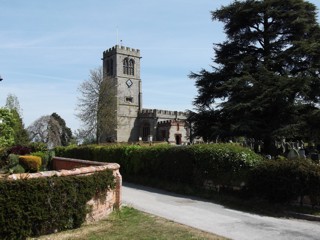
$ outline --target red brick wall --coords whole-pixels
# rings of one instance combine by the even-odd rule
[[[53,160],[53,166],[55,170],[35,173],[31,173],[13,174],[7,177],[8,181],[9,180],[36,178],[57,176],[84,175],[93,174],[94,172],[103,171],[107,169],[112,170],[116,181],[116,185],[115,189],[103,192],[97,193],[87,204],[91,207],[92,211],[87,215],[87,221],[89,222],[98,220],[105,217],[115,209],[119,209],[121,206],[122,200],[121,196],[122,192],[121,190],[122,186],[122,177],[119,171],[121,165],[114,163],[105,163],[74,159],[54,157]]]

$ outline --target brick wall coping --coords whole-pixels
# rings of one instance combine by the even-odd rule
[[[119,164],[115,163],[105,163],[102,165],[98,166],[94,166],[82,167],[69,170],[61,170],[55,171],[57,170],[50,171],[46,171],[34,173],[28,173],[14,174],[7,176],[7,180],[29,179],[32,178],[40,178],[58,176],[64,176],[81,175],[90,174],[96,172],[103,171],[107,169],[114,170],[119,170],[120,166]],[[80,162],[83,160],[79,160]],[[92,161],[88,161],[86,162],[90,162]]]
[[[52,160],[55,161],[55,160],[62,161],[72,162],[77,163],[86,164],[91,166],[94,165],[94,166],[97,165],[104,165],[109,164],[111,163],[101,162],[93,161],[78,159],[71,158],[59,157],[53,157]]]

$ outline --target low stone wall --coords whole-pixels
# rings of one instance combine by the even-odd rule
[[[97,195],[86,204],[91,207],[92,211],[88,214],[86,218],[87,222],[95,221],[101,219],[105,217],[115,209],[119,209],[121,206],[121,199],[122,177],[119,171],[121,165],[114,163],[105,163],[90,161],[75,159],[55,157],[52,160],[53,171],[48,171],[33,173],[12,174],[7,177],[8,180],[26,179],[35,178],[40,178],[57,176],[57,177],[74,175],[83,176],[92,174],[96,172],[103,171],[107,169],[112,170],[116,181],[116,185],[115,189],[104,192],[97,193]]]

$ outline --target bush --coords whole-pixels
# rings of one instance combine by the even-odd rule
[[[18,145],[14,146],[8,149],[8,153],[11,154],[22,155],[26,155],[31,153],[31,148],[26,146],[25,146]]]
[[[210,144],[208,145],[177,146],[163,145],[150,146],[127,145],[95,146],[95,145],[80,147],[59,147],[55,149],[56,156],[76,158],[106,162],[115,162],[120,164],[121,168],[121,172],[125,178],[133,180],[142,179],[147,182],[151,179],[155,179],[163,181],[188,184],[198,186],[202,186],[205,180],[212,180],[214,184],[219,185],[232,186],[237,185],[246,180],[247,171],[263,159],[261,157],[250,150],[237,145],[227,144]]]
[[[47,149],[47,144],[40,142],[33,142],[29,144],[29,146],[31,150],[31,152],[45,152],[49,149]]]
[[[36,236],[79,227],[84,221],[89,210],[86,203],[98,193],[115,188],[115,180],[111,170],[106,171],[100,172],[87,176],[71,176],[31,179],[27,179],[12,181],[0,181],[0,239],[8,240],[15,239],[25,239],[31,236]]]
[[[25,170],[19,163],[19,156],[14,154],[10,154],[7,158],[5,162],[5,163],[1,169],[1,172],[6,174],[7,173],[11,174],[14,173],[24,173],[25,171]]]
[[[32,156],[37,156],[41,158],[41,170],[48,170],[49,165],[50,167],[50,162],[52,158],[52,152],[48,151],[42,152],[43,151],[39,151],[37,152],[31,152]]]
[[[320,196],[320,166],[313,163],[309,160],[300,160],[283,160],[279,161],[273,160],[265,161],[253,168],[249,175],[248,187],[249,193],[257,197],[266,199],[274,203],[288,203],[293,200],[307,195],[312,196]]]
[[[7,161],[7,165],[9,168],[19,164],[19,156],[15,154],[10,154],[8,157]]]
[[[240,186],[244,182],[246,182],[247,176],[248,171],[257,164],[263,160],[261,156],[256,154],[248,148],[244,148],[238,145],[230,144],[215,144],[211,145],[196,145],[192,147],[195,157],[196,165],[196,169],[198,172],[198,176],[202,181],[206,179],[208,180],[212,180],[215,185]]]
[[[25,173],[25,170],[22,165],[18,164],[16,165],[11,168],[10,168],[9,172],[14,174],[17,173]]]
[[[40,170],[41,164],[41,157],[29,155],[24,155],[26,156],[19,156],[19,162],[24,168],[27,172],[38,172]]]

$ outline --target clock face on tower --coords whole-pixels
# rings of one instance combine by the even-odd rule
[[[128,87],[129,89],[133,84],[133,83],[131,79],[128,79],[126,82],[126,84]]]

